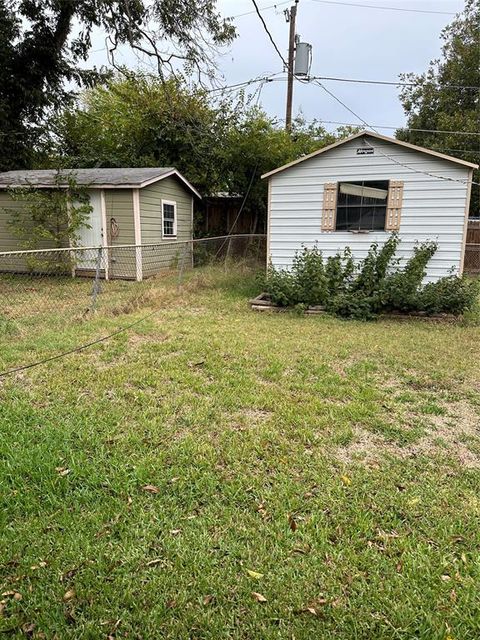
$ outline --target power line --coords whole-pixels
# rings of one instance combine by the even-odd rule
[[[150,318],[161,311],[163,310],[161,308],[155,310],[136,321],[107,335],[90,342],[71,349],[51,356],[42,360],[39,360],[29,364],[20,366],[0,372],[0,378],[48,363],[62,358],[69,355],[80,352],[92,346],[99,344],[127,331]]]
[[[368,145],[377,150],[378,153],[398,165],[406,168],[416,173],[427,175],[434,178],[452,182],[457,182],[462,184],[466,184],[470,181],[460,180],[453,178],[433,174],[429,172],[417,169],[396,159],[389,155],[384,153],[370,142]],[[313,83],[318,85],[347,110],[364,124],[369,129],[373,129],[377,134],[378,132],[374,127],[367,122],[332,92],[325,87],[321,82],[316,81]],[[472,181],[471,184],[479,185],[480,183]]]
[[[292,1],[290,0],[284,0],[286,1],[279,2],[275,4],[264,7],[260,7],[259,9],[260,11],[264,11],[284,5],[288,4]],[[234,19],[245,16],[257,13],[256,10],[251,10],[253,11],[248,11],[243,13],[227,17],[230,19]]]
[[[470,135],[480,136],[480,132],[469,132],[449,130],[426,129],[406,127],[402,125],[395,126],[391,125],[380,125],[377,124],[373,125],[368,125],[372,128],[393,130],[400,129],[407,131],[426,133],[461,135],[472,136]],[[321,119],[321,123],[338,125],[341,126],[358,126],[359,123],[344,122],[338,121],[325,120]]]
[[[260,83],[271,82],[273,78],[283,72],[276,72],[278,73],[273,73],[266,76],[256,78],[226,86],[218,87],[206,90],[206,93],[211,93],[234,89],[236,88],[240,89],[255,83]]]
[[[393,130],[400,129],[407,131],[444,134],[459,135],[475,135],[480,136],[480,132],[471,132],[444,130],[427,129],[411,128],[400,125],[395,126],[391,125],[383,125],[373,124],[369,127],[379,129],[386,129]],[[306,121],[306,124],[330,124],[342,126],[347,126],[358,127],[359,123],[326,120],[322,118]],[[277,118],[276,121],[284,121],[284,118]]]
[[[331,0],[312,0],[310,1],[321,3],[342,6],[350,6],[369,9],[406,12],[429,14],[454,16],[456,12],[451,12],[422,9],[416,9],[401,7],[396,7],[372,5],[358,3],[342,2]],[[287,0],[274,4],[259,8],[260,11],[264,11],[288,4],[292,1],[291,0]],[[247,11],[233,16],[229,16],[229,19],[234,19],[257,13],[253,10],[251,11]]]
[[[309,80],[323,80],[350,83],[370,84],[377,85],[413,87],[417,86],[417,83],[412,82],[392,81],[360,79],[320,76],[311,76]],[[441,88],[462,89],[474,90],[478,91],[480,90],[480,86],[457,85],[447,84],[445,85],[441,85]],[[439,83],[433,82],[431,83],[426,80],[426,84],[431,84],[435,85]]]
[[[350,83],[355,83],[373,85],[377,85],[414,87],[418,84],[413,82],[391,81],[363,79],[346,78],[326,76],[310,76],[301,82],[305,83],[316,80],[331,81]],[[266,78],[257,78],[232,85],[229,85],[208,90],[208,92],[217,91],[238,87],[256,82],[262,81]],[[445,85],[438,85],[442,88],[451,89],[462,89],[480,91],[480,86],[447,84]],[[289,78],[274,78],[284,72],[279,72],[268,76],[271,81],[280,82],[285,82]],[[431,82],[426,83],[434,85],[438,83]]]
[[[283,56],[280,50],[275,42],[261,13],[257,4],[256,0],[251,0],[254,6],[257,14],[262,23],[263,26],[270,40],[278,55],[282,61],[285,66],[288,66],[286,61]]]
[[[447,15],[452,16],[457,15],[453,12],[449,12],[433,10],[413,9],[402,7],[396,7],[373,5],[364,4],[348,2],[341,2],[334,0],[310,0],[319,3],[343,6],[348,6],[372,9],[382,10],[386,10],[404,12],[408,12],[430,14]]]

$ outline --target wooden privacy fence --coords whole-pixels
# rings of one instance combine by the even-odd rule
[[[480,219],[471,219],[468,224],[465,249],[464,272],[467,274],[476,275],[480,275]]]

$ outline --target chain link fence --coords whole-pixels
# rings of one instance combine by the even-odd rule
[[[480,219],[471,218],[468,223],[465,249],[464,268],[464,272],[469,275],[476,276],[480,276]]]
[[[0,340],[6,331],[14,339],[21,339],[33,334],[42,325],[63,327],[72,323],[85,321],[102,313],[118,315],[137,309],[146,304],[161,304],[160,297],[156,298],[160,288],[166,288],[174,292],[179,289],[191,270],[215,265],[224,270],[236,270],[240,264],[254,268],[266,263],[266,237],[262,235],[234,235],[186,241],[165,242],[158,244],[78,248],[0,253]]]

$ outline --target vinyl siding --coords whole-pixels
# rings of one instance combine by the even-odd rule
[[[133,189],[105,189],[105,202],[107,226],[107,236],[108,242],[111,246],[120,245],[135,245],[135,236],[133,206]],[[135,248],[123,249],[110,249],[109,264],[109,274],[111,278],[121,278],[136,279],[136,271]],[[118,225],[118,235],[115,239],[111,237],[111,227],[112,217]]]
[[[321,223],[324,183],[354,180],[400,180],[404,182],[403,204],[400,231],[401,242],[397,255],[405,261],[412,253],[416,241],[435,240],[439,246],[428,267],[426,281],[432,281],[449,274],[451,268],[458,273],[461,265],[467,186],[458,182],[442,180],[418,172],[420,171],[464,181],[468,180],[469,168],[386,142],[374,140],[375,154],[367,156],[356,156],[356,149],[362,146],[362,141],[357,139],[297,165],[271,177],[271,191],[269,217],[269,257],[276,267],[289,267],[296,252],[304,246],[312,247],[316,242],[326,258],[349,245],[356,260],[364,258],[373,242],[384,243],[389,232],[371,232],[363,235],[344,232],[321,232]],[[407,164],[408,168],[397,163]]]
[[[177,264],[179,260],[184,260],[187,264],[191,259],[190,246],[186,255],[184,245],[171,245],[172,240],[187,241],[192,239],[192,195],[176,178],[169,177],[140,190],[140,210],[142,245],[153,244],[166,246],[144,247],[142,257],[144,278],[153,275],[160,270],[170,268]],[[161,203],[162,199],[176,202],[177,224],[177,238],[162,239],[162,218]]]

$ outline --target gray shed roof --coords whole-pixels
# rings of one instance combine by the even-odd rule
[[[200,194],[195,189],[175,168],[168,167],[150,168],[103,168],[81,169],[66,169],[61,171],[61,175],[67,178],[70,174],[78,184],[92,188],[141,188],[170,176],[176,176],[191,191],[200,198]],[[59,185],[57,179],[58,171],[54,169],[47,170],[17,170],[0,173],[0,189],[5,188],[25,186],[31,186],[39,188],[47,188]]]

